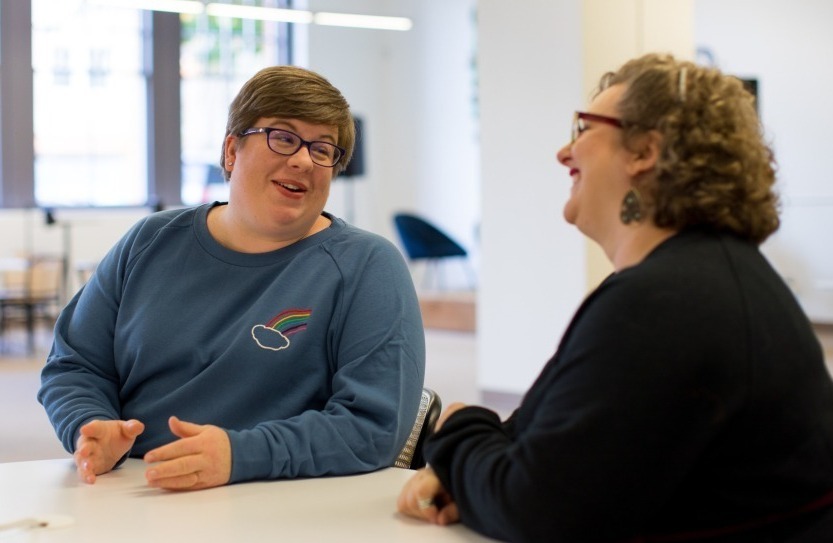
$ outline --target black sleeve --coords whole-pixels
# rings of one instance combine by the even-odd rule
[[[682,478],[716,431],[717,422],[733,408],[729,382],[736,382],[735,370],[720,360],[722,345],[731,344],[737,329],[725,325],[719,315],[705,315],[664,290],[651,288],[618,298],[615,294],[586,302],[565,335],[556,356],[550,360],[522,403],[512,424],[502,425],[494,412],[472,406],[454,413],[426,445],[426,458],[457,504],[463,523],[481,533],[504,540],[563,542],[618,540],[634,535]],[[713,361],[702,366],[702,359]]]
[[[446,489],[455,489],[453,496],[457,502],[457,489],[476,498],[472,502],[472,508],[486,506],[490,508],[499,507],[507,498],[479,500],[486,493],[492,493],[500,486],[492,482],[480,479],[488,474],[477,473],[474,479],[458,485],[462,478],[471,476],[471,472],[461,474],[458,467],[463,460],[479,462],[482,458],[478,450],[482,445],[490,448],[493,452],[489,465],[493,463],[511,443],[511,439],[496,413],[481,407],[472,406],[459,410],[447,419],[441,429],[430,437],[425,445],[425,457]],[[503,538],[501,533],[481,523],[477,517],[488,516],[488,512],[481,510],[476,514],[469,514],[468,508],[460,509],[463,523],[492,537]]]

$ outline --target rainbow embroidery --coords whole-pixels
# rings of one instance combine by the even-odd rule
[[[272,319],[266,326],[278,331],[287,336],[292,335],[302,330],[306,329],[308,320],[312,313],[311,309],[290,309],[284,311]]]
[[[266,325],[260,324],[254,326],[251,331],[252,337],[259,346],[264,349],[277,351],[289,347],[290,343],[289,337],[306,329],[307,325],[312,313],[312,309],[306,309],[292,308],[282,312],[270,320]]]

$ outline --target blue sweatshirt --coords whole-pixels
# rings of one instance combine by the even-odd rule
[[[228,431],[232,452],[231,481],[358,473],[391,465],[406,440],[417,413],[424,376],[425,344],[419,306],[407,267],[397,248],[381,237],[350,226],[330,215],[331,227],[280,250],[257,254],[238,253],[216,243],[205,225],[210,205],[190,209],[162,211],[140,221],[110,250],[87,285],[72,299],[57,321],[53,346],[42,374],[42,386],[38,396],[66,450],[74,451],[80,426],[94,419],[138,419],[147,426],[130,453],[137,457],[175,439],[166,422],[173,415],[192,423],[218,425]]]

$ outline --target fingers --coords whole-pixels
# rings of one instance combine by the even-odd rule
[[[444,525],[458,521],[457,508],[449,499],[439,480],[430,468],[424,468],[416,473],[404,486],[397,500],[397,508],[400,513],[433,523]],[[452,510],[445,511],[453,506]]]
[[[179,439],[150,451],[144,457],[146,463],[155,464],[146,471],[146,478],[150,486],[169,489],[199,489],[222,485],[229,481],[231,473],[231,447],[228,435],[223,429],[210,425],[201,425],[185,422],[171,416],[169,423],[171,430]]]
[[[96,479],[96,473],[93,467],[91,459],[93,453],[91,444],[83,443],[79,438],[79,444],[73,456],[75,461],[77,473],[82,481],[88,484],[94,484]]]
[[[200,472],[192,472],[177,476],[171,477],[159,477],[155,470],[149,470],[146,477],[149,486],[170,490],[197,490],[212,487],[218,485],[209,485],[202,481],[200,477]]]
[[[458,522],[460,520],[458,508],[455,502],[450,502],[440,509],[436,518],[437,524],[444,526]]]
[[[124,437],[128,439],[133,440],[144,431],[144,424],[139,421],[135,419],[133,419],[126,421],[120,421],[120,429]]]
[[[189,455],[198,454],[203,446],[197,439],[186,439],[198,436],[208,427],[187,422],[172,416],[169,419],[169,426],[171,430],[179,439],[150,451],[145,455],[144,460],[148,463],[161,462],[180,458]]]
[[[82,426],[79,430],[79,436],[74,457],[78,473],[81,480],[90,484],[94,483],[97,475],[110,471],[119,459],[129,451],[135,441],[136,437],[144,431],[144,424],[137,420],[133,419],[128,421],[110,420],[94,420]]]
[[[79,432],[80,436],[96,439],[100,439],[105,437],[108,431],[108,421],[98,420],[94,420],[80,427]]]
[[[200,475],[201,473],[198,455],[188,455],[159,463],[149,468],[146,472],[146,479],[149,485],[153,487],[170,489],[174,490],[181,489],[193,489],[200,488],[201,479]]]
[[[146,471],[146,478],[148,485],[152,487],[173,490],[195,490],[209,488],[223,485],[229,482],[230,469],[225,467],[215,469],[213,466],[205,466],[205,470],[196,468],[204,465],[200,457],[193,456],[186,459],[179,459],[161,463],[153,466]]]
[[[204,426],[180,420],[174,416],[169,417],[169,427],[174,435],[181,438],[191,437],[199,434],[203,430]]]
[[[106,426],[103,421],[96,420],[86,424],[79,429],[79,436],[76,445],[76,449],[73,455],[76,465],[76,469],[80,479],[89,484],[95,483],[97,473],[94,464],[101,455],[101,440],[106,437]]]

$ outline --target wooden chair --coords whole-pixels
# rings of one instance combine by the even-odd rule
[[[57,316],[62,298],[62,286],[65,262],[61,255],[33,255],[26,258],[23,269],[4,271],[0,283],[0,335],[4,335],[9,324],[16,321],[24,322],[27,334],[27,347],[29,354],[35,350],[35,324],[38,319],[54,321]]]

